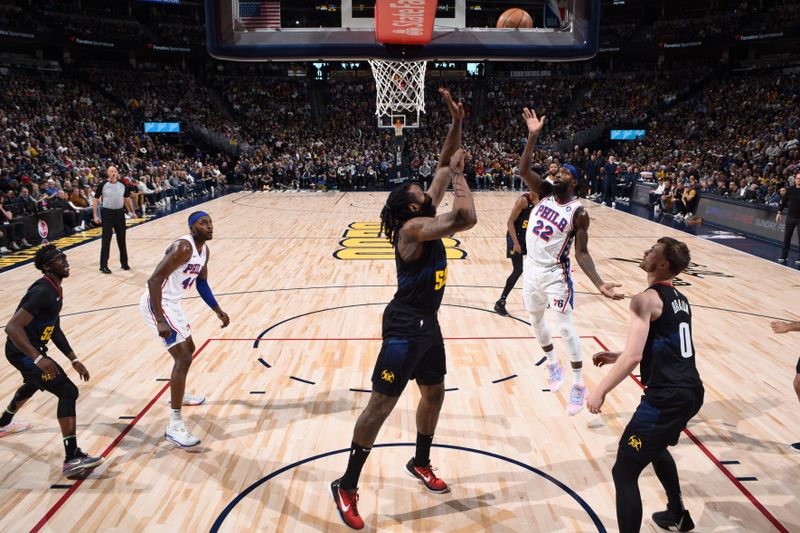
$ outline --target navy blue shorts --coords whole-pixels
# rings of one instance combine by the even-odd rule
[[[689,420],[696,415],[703,403],[704,392],[702,388],[670,388],[666,389],[648,389],[623,433],[618,446],[618,456],[625,455],[641,464],[648,464],[658,457],[664,449],[677,443]]]
[[[446,359],[443,339],[436,315],[424,315],[397,309],[390,304],[383,314],[383,341],[381,350],[375,365],[372,377],[373,391],[392,397],[400,396],[409,380],[415,379],[419,385],[429,386],[443,383],[446,372]]]

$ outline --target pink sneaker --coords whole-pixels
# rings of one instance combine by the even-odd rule
[[[558,391],[563,382],[563,378],[564,368],[563,364],[559,359],[555,363],[549,364],[545,364],[549,374],[548,379],[551,394]]]
[[[4,437],[11,434],[21,432],[29,429],[31,425],[29,421],[19,420],[21,421],[12,421],[7,425],[0,428],[0,438]]]
[[[588,393],[585,385],[577,384],[572,384],[569,401],[567,408],[567,414],[571,416],[579,413],[583,409],[587,394]]]

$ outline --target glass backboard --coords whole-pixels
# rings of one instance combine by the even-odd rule
[[[374,1],[344,0],[333,2],[294,0],[267,2],[246,2],[242,0],[205,0],[208,51],[216,58],[246,61],[338,61],[378,59],[429,60],[524,61],[572,61],[591,58],[598,49],[600,0],[579,0],[499,1],[443,0],[438,1],[432,41],[428,44],[415,46],[389,45],[377,42],[375,34]],[[497,19],[508,8],[521,8],[529,13],[533,21],[532,28],[496,28]]]

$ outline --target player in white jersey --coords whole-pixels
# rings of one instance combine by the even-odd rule
[[[163,341],[174,360],[170,381],[171,405],[171,417],[165,433],[166,439],[184,447],[192,447],[201,442],[186,429],[181,417],[181,405],[199,405],[206,399],[184,393],[187,374],[195,351],[189,323],[183,312],[180,301],[186,291],[195,285],[204,302],[212,308],[222,323],[223,328],[229,324],[229,316],[219,307],[207,282],[209,251],[205,243],[213,238],[213,227],[211,218],[207,213],[199,211],[191,214],[188,220],[190,234],[180,238],[171,245],[147,282],[147,289],[140,299],[140,310],[145,320]]]
[[[547,358],[547,365],[551,392],[556,392],[563,382],[563,363],[555,357],[551,335],[544,318],[545,310],[552,307],[556,312],[560,334],[566,343],[573,372],[573,383],[566,412],[572,416],[582,410],[587,394],[583,379],[579,337],[573,325],[572,315],[574,294],[570,271],[569,253],[573,240],[575,241],[576,259],[581,268],[604,296],[616,300],[624,297],[614,290],[620,284],[604,282],[597,272],[588,249],[589,216],[574,194],[574,185],[579,177],[577,170],[570,164],[563,164],[555,175],[545,180],[531,169],[532,153],[545,118],[538,119],[534,111],[524,108],[523,114],[528,130],[528,139],[519,164],[521,176],[531,191],[536,192],[541,200],[531,212],[526,235],[527,254],[523,269],[523,300],[530,317],[532,328]]]

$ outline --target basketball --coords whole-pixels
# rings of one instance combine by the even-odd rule
[[[498,19],[496,26],[498,28],[532,28],[533,24],[532,18],[525,10],[518,8],[512,8],[503,12]]]

